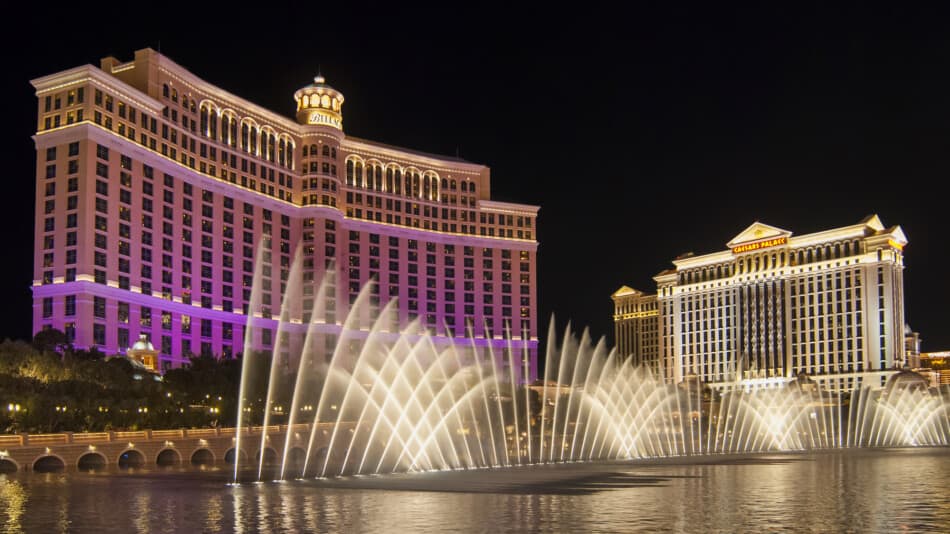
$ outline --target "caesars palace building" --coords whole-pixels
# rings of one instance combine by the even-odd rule
[[[875,214],[854,225],[798,236],[789,231],[756,222],[732,239],[725,250],[703,255],[686,254],[673,261],[674,267],[655,276],[656,294],[648,294],[623,286],[611,296],[615,304],[614,322],[618,351],[673,383],[693,375],[717,390],[776,386],[803,372],[831,391],[842,391],[863,386],[880,387],[904,360],[902,250],[907,241],[899,226],[886,227]]]
[[[192,353],[229,357],[243,351],[246,337],[254,349],[269,350],[277,345],[300,348],[314,308],[315,287],[335,265],[327,293],[325,318],[320,318],[316,343],[328,351],[334,347],[349,308],[370,280],[369,307],[378,310],[395,298],[401,329],[418,320],[438,347],[453,345],[498,355],[511,350],[521,380],[534,379],[537,364],[536,221],[539,207],[491,200],[490,168],[457,158],[434,155],[346,135],[343,130],[343,95],[320,77],[293,93],[296,115],[290,119],[212,85],[154,50],[142,49],[127,63],[108,56],[99,66],[85,65],[32,80],[38,101],[33,300],[33,330],[61,329],[74,345],[121,353],[141,338],[154,344],[162,370],[182,364]],[[301,259],[302,295],[279,332],[278,319],[295,258]],[[253,285],[260,288],[262,309],[249,336],[245,336]],[[255,273],[257,256],[264,260],[259,279]]]

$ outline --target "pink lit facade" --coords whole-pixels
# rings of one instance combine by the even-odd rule
[[[253,348],[269,350],[277,343],[277,320],[295,256],[300,253],[302,279],[285,329],[289,346],[300,346],[315,296],[314,283],[323,279],[328,265],[337,265],[318,346],[333,348],[347,310],[364,284],[376,280],[369,306],[379,308],[396,297],[401,328],[416,320],[430,331],[435,344],[473,347],[467,333],[474,333],[476,351],[494,351],[499,361],[510,350],[522,381],[537,377],[536,222],[538,207],[490,200],[490,168],[455,158],[436,156],[346,136],[342,128],[343,95],[320,79],[296,92],[296,120],[289,119],[210,85],[152,49],[144,49],[128,64],[106,57],[99,68],[88,65],[32,80],[38,98],[36,215],[33,294],[33,329],[60,328],[80,347],[96,346],[106,353],[123,352],[144,333],[155,346],[163,369],[182,364],[191,353],[230,356],[243,351],[256,255],[262,246],[261,315],[250,338]]]

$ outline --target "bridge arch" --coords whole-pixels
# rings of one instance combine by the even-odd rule
[[[81,471],[87,471],[103,469],[107,466],[108,462],[107,457],[102,453],[93,451],[89,451],[80,455],[76,463],[77,468]]]
[[[287,465],[290,467],[296,467],[298,468],[303,466],[306,454],[304,449],[297,446],[293,446],[287,453]]]
[[[236,448],[231,446],[226,452],[224,458],[226,464],[230,465],[234,465],[236,456]],[[242,449],[240,453],[241,464],[246,464],[248,461],[248,455],[246,450]]]
[[[190,461],[192,465],[212,465],[216,459],[213,451],[206,447],[199,447],[190,454]]]
[[[50,453],[49,453],[38,456],[32,463],[33,471],[43,473],[56,472],[64,470],[66,465],[65,461],[61,456]]]
[[[13,473],[19,471],[20,467],[16,461],[9,457],[0,458],[0,474],[9,473]]]
[[[129,447],[119,454],[117,458],[117,466],[123,469],[142,467],[145,465],[146,461],[144,454],[138,450]]]
[[[307,470],[304,476],[316,476],[321,472],[329,452],[329,448],[325,446],[313,450],[307,463]]]
[[[255,456],[255,462],[260,462],[263,453],[264,465],[276,465],[279,461],[279,457],[277,452],[274,448],[270,447],[266,447],[263,449],[258,451]]]
[[[168,447],[159,451],[156,456],[156,465],[161,466],[165,466],[180,465],[182,462],[182,458],[180,452],[173,448]]]

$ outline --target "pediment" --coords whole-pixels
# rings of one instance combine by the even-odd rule
[[[860,223],[876,231],[881,231],[886,228],[877,214],[872,214],[863,219]]]
[[[642,295],[642,292],[624,285],[610,296],[613,298],[622,297],[622,296],[637,295]]]
[[[740,244],[757,241],[782,237],[789,238],[792,234],[792,232],[756,221],[731,240],[726,246],[732,248]]]

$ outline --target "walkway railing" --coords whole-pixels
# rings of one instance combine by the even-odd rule
[[[206,428],[155,430],[121,431],[91,432],[77,433],[70,432],[46,434],[31,434],[27,433],[0,435],[0,448],[22,446],[43,446],[63,444],[79,444],[137,440],[167,440],[173,438],[211,438],[236,436],[237,427],[227,428]],[[265,432],[265,426],[250,426],[243,429],[244,435],[260,435]],[[271,425],[266,428],[268,434],[280,434],[288,431],[288,425]],[[308,424],[297,424],[293,426],[292,431],[311,431],[312,425]],[[321,423],[320,426],[332,426],[332,423]]]

